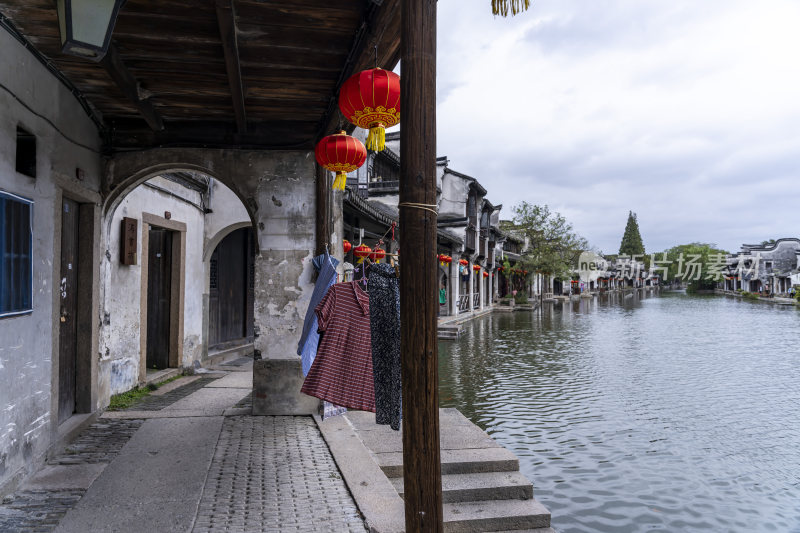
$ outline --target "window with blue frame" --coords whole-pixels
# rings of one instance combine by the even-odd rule
[[[32,219],[33,201],[21,197],[0,191],[0,318],[32,312],[32,287],[33,269],[32,246]]]

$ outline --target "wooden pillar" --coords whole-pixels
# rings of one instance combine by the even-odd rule
[[[329,172],[318,164],[315,164],[315,185],[316,207],[316,255],[322,254],[325,249],[325,244],[330,242],[331,228],[331,189],[329,185]]]
[[[436,248],[437,244],[436,181],[436,0],[402,0],[401,21],[401,98],[403,113],[401,129],[400,202],[400,249],[418,251],[401,255],[401,317],[403,444],[405,521],[407,533],[443,531],[439,417],[438,404],[437,275]]]

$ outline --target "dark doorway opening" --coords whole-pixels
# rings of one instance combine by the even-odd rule
[[[148,258],[147,301],[147,331],[146,364],[148,369],[163,369],[169,367],[172,267],[173,232],[168,230],[156,227],[150,227],[148,234]]]
[[[79,274],[78,270],[79,262],[79,203],[64,197],[62,201],[62,218],[60,280],[59,371],[59,382],[58,423],[62,423],[76,411],[77,384],[78,318]]]
[[[239,229],[226,236],[217,246],[210,259],[209,306],[209,349],[219,350],[253,342],[254,336],[254,255],[255,251],[253,231],[250,227]]]

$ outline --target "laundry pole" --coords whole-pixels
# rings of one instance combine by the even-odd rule
[[[402,112],[400,186],[399,190],[401,270],[400,286],[403,411],[403,449],[405,520],[407,532],[443,532],[438,393],[438,356],[437,339],[438,289],[436,247],[437,228],[436,195],[436,0],[402,0],[401,19],[401,105]]]

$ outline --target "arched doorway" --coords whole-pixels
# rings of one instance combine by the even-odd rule
[[[213,249],[224,240],[222,236],[231,237],[222,255],[236,257],[250,267],[255,251],[251,215],[236,193],[210,175],[197,170],[169,169],[154,175],[141,175],[133,182],[126,182],[123,191],[107,200],[104,225],[107,254],[103,263],[100,288],[104,319],[100,338],[102,355],[97,369],[100,382],[106,384],[101,391],[101,406],[110,395],[126,391],[139,384],[163,379],[204,359],[209,345],[209,248]],[[249,335],[252,341],[252,304],[249,316],[236,315],[236,320],[250,324]],[[243,284],[249,283],[248,276],[237,270],[236,277]]]
[[[254,342],[254,322],[253,318],[254,304],[254,238],[252,226],[235,230],[227,235],[214,249],[209,262],[209,316],[208,339],[209,353]]]

